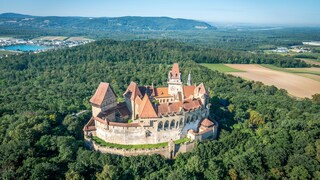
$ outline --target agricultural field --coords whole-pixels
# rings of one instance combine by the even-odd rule
[[[246,72],[238,69],[235,69],[224,64],[215,64],[205,63],[201,63],[201,65],[206,67],[212,70],[215,70],[221,72]]]
[[[269,65],[265,64],[264,65],[260,65],[262,66],[273,70],[285,72],[297,74],[297,75],[302,74],[310,74],[319,75],[320,77],[320,68],[313,67],[309,68],[281,68],[273,65]]]
[[[310,59],[305,58],[301,58],[299,59],[307,63],[308,64],[315,65],[319,65],[320,67],[320,60]]]
[[[66,39],[66,41],[80,41],[91,40],[93,40],[85,37],[68,37],[70,38]]]
[[[287,90],[289,94],[298,97],[302,98],[306,97],[311,98],[313,94],[320,93],[320,85],[319,81],[303,76],[297,75],[296,72],[302,72],[302,70],[293,70],[281,68],[280,69],[285,69],[281,71],[278,69],[277,70],[273,67],[268,65],[261,66],[263,65],[249,64],[228,64],[229,67],[236,69],[242,70],[247,72],[235,72],[227,73],[247,79],[261,82],[267,85],[273,85],[279,88]],[[306,74],[310,74],[311,71],[303,70]],[[311,72],[316,72],[315,70]],[[312,74],[315,75],[317,74]]]
[[[49,41],[57,40],[62,41],[68,38],[69,37],[61,36],[40,36],[42,37],[38,37],[32,40],[36,40]]]
[[[259,81],[267,85],[273,85],[279,88],[287,90],[289,94],[290,94],[296,97],[303,98],[307,97],[311,98],[313,94],[320,93],[320,68],[280,68],[275,66],[269,65],[245,64],[200,64],[212,70],[216,70],[222,72],[236,76],[238,76],[248,80]]]

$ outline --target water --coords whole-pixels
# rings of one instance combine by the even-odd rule
[[[22,44],[24,45],[12,45],[3,47],[4,50],[19,51],[26,52],[33,51],[31,52],[43,50],[48,48],[50,48],[46,46],[34,45]]]

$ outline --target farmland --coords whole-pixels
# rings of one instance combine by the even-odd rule
[[[246,72],[238,69],[236,69],[232,68],[224,64],[213,64],[205,63],[201,63],[201,65],[206,67],[212,70],[215,70],[221,72]]]
[[[247,79],[256,81],[260,81],[267,85],[273,85],[279,88],[287,90],[289,94],[294,96],[303,98],[306,97],[311,98],[313,94],[320,93],[320,84],[318,81],[291,73],[275,70],[258,65],[254,65],[252,64],[248,65],[240,64],[228,64],[229,67],[246,71],[247,72],[231,72],[230,74],[241,77]]]
[[[320,93],[320,72],[319,68],[279,68],[274,66],[268,65],[246,64],[201,64],[210,69],[241,77],[245,79],[250,80],[259,81],[267,85],[273,85],[279,88],[287,90],[289,94],[290,94],[296,97],[302,98],[306,97],[311,98],[313,94]]]

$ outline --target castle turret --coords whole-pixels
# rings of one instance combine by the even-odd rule
[[[188,75],[187,85],[189,86],[193,85],[192,84],[191,76],[190,71]]]
[[[178,63],[174,63],[171,71],[169,71],[168,76],[168,93],[173,96],[175,97],[178,94],[182,92],[182,87],[181,74],[180,72]]]

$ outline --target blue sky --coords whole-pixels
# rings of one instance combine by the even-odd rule
[[[201,20],[212,22],[225,23],[239,23],[262,24],[285,25],[320,25],[320,0],[157,0],[159,1],[151,0],[0,0],[0,13],[9,12],[21,13],[25,14],[47,16],[75,16],[104,17],[133,16],[165,16],[179,18],[185,18]]]

